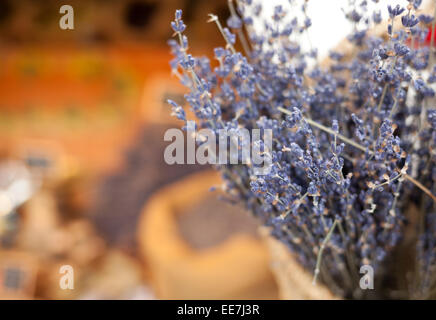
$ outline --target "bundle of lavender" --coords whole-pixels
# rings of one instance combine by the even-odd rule
[[[352,49],[330,52],[328,64],[320,64],[315,47],[303,51],[301,41],[312,24],[307,12],[307,2],[289,1],[292,10],[285,10],[283,6],[276,6],[271,19],[262,19],[262,5],[254,0],[229,1],[231,15],[227,22],[228,28],[222,26],[217,16],[211,14],[209,21],[216,24],[226,44],[213,50],[217,63],[212,66],[206,57],[195,58],[190,55],[181,10],[176,11],[175,19],[171,24],[177,38],[169,42],[175,58],[171,62],[173,72],[190,91],[185,97],[197,119],[197,126],[214,131],[227,130],[234,132],[245,129],[272,130],[272,143],[269,148],[260,139],[252,141],[272,163],[266,175],[256,174],[253,163],[216,165],[224,178],[226,192],[243,202],[250,211],[272,230],[272,235],[285,244],[304,268],[313,274],[313,284],[322,282],[337,296],[345,298],[436,298],[436,111],[435,104],[436,74],[434,44],[435,17],[419,7],[421,0],[404,1],[406,6],[388,6],[389,20],[381,36],[371,31],[383,24],[380,11],[371,12],[365,0],[352,1],[344,16],[354,24],[353,32],[347,37]],[[374,272],[373,290],[362,290],[359,272],[362,266],[369,266]],[[178,119],[187,121],[184,109],[173,101],[169,101]],[[254,20],[263,21],[264,28],[258,32]],[[302,10],[297,18],[293,14],[296,9]],[[200,145],[205,139],[198,139]]]

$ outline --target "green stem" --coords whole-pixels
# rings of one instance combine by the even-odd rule
[[[398,102],[398,96],[395,100],[392,108],[389,115],[389,119],[391,120],[394,114],[394,112],[396,109]]]
[[[338,222],[339,221],[335,219],[333,224],[331,227],[322,243],[317,256],[316,266],[315,268],[313,281],[313,285],[316,285],[317,280],[319,272],[320,272],[320,268],[322,260],[323,252],[326,246],[326,245],[330,239],[336,226]]]

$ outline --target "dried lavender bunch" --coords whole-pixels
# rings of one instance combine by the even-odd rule
[[[389,298],[394,297],[435,298],[436,282],[436,166],[435,54],[425,42],[430,28],[435,28],[435,16],[420,9],[421,0],[407,0],[407,7],[387,7],[390,17],[386,31],[379,35],[371,31],[382,23],[380,12],[370,12],[365,1],[353,1],[345,16],[354,24],[354,31],[347,37],[352,49],[331,51],[329,64],[320,65],[315,47],[304,51],[299,43],[312,23],[307,14],[307,2],[288,1],[301,10],[303,19],[294,17],[281,6],[275,7],[272,18],[264,22],[264,31],[257,32],[252,21],[261,17],[262,5],[254,0],[242,0],[235,3],[229,0],[231,15],[227,22],[228,28],[223,27],[216,15],[210,15],[210,21],[216,24],[225,41],[225,47],[217,47],[214,52],[217,63],[214,68],[207,57],[194,58],[188,52],[188,43],[180,10],[176,11],[175,19],[171,24],[177,39],[169,41],[174,58],[171,62],[173,72],[190,91],[185,97],[198,120],[197,126],[214,130],[273,129],[273,150],[264,150],[264,155],[272,159],[272,170],[267,176],[254,175],[252,165],[217,165],[224,179],[226,191],[243,202],[266,225],[271,227],[272,235],[287,245],[302,265],[314,274],[314,283],[319,279],[337,295],[349,298]],[[375,290],[370,292],[359,289],[359,270],[362,265],[370,265],[375,271]],[[416,265],[407,267],[397,276],[392,266],[403,263],[405,252],[416,258]],[[171,101],[175,115],[186,122],[184,109]],[[244,53],[236,50],[238,42]],[[251,141],[259,145],[263,141]]]

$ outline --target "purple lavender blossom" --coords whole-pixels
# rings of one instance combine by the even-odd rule
[[[264,224],[270,227],[272,235],[287,245],[301,264],[312,273],[320,265],[319,279],[338,295],[349,298],[372,297],[360,290],[358,281],[359,267],[367,263],[373,267],[379,279],[392,279],[396,255],[403,246],[407,226],[416,232],[417,244],[416,248],[418,281],[410,294],[409,288],[392,288],[387,284],[375,292],[374,297],[391,298],[393,291],[421,299],[435,293],[436,282],[428,279],[436,279],[436,196],[436,128],[435,89],[436,77],[435,58],[424,43],[432,17],[416,11],[422,1],[411,0],[407,9],[398,6],[387,8],[390,18],[387,35],[375,35],[369,29],[373,23],[381,23],[381,13],[367,10],[365,1],[346,10],[346,17],[357,27],[347,38],[353,47],[353,54],[339,50],[331,51],[328,66],[316,61],[315,48],[305,51],[296,39],[307,35],[303,32],[312,24],[305,3],[287,11],[281,6],[275,7],[273,16],[263,22],[265,29],[260,33],[253,28],[253,21],[261,19],[262,7],[258,1],[238,1],[238,16],[232,16],[227,22],[229,28],[241,31],[243,23],[247,33],[246,40],[222,27],[215,15],[213,20],[224,37],[225,47],[215,49],[216,66],[212,69],[208,59],[194,58],[186,52],[187,43],[182,34],[185,29],[179,10],[171,25],[180,43],[171,43],[173,56],[172,68],[189,90],[185,97],[198,119],[198,126],[213,129],[273,129],[273,149],[263,152],[273,160],[270,174],[257,176],[252,165],[219,165],[228,192],[239,199]],[[175,102],[169,102],[178,119],[186,119]],[[415,225],[413,211],[423,216],[421,230]],[[320,260],[319,251],[328,234],[328,241]],[[304,19],[292,15],[299,6]],[[244,42],[250,43],[241,53],[237,50]],[[264,148],[261,141],[253,141],[259,148]]]

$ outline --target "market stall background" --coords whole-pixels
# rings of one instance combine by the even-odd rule
[[[139,299],[201,297],[199,291],[160,292],[154,284],[155,274],[137,242],[139,219],[150,196],[164,186],[194,172],[208,169],[202,166],[168,166],[163,161],[164,142],[163,134],[167,128],[181,126],[170,115],[170,109],[164,102],[169,98],[181,100],[184,92],[177,80],[171,77],[168,63],[170,58],[166,42],[172,34],[168,24],[176,8],[185,8],[190,15],[191,32],[200,49],[209,49],[221,38],[212,26],[203,26],[203,19],[193,19],[214,11],[225,18],[227,14],[227,1],[73,1],[68,2],[75,10],[75,30],[59,29],[59,1],[4,1],[0,2],[0,135],[0,299],[7,299]],[[254,223],[246,213],[239,217],[242,210],[229,209],[221,202],[213,201],[215,209],[205,217],[207,203],[201,202],[184,213],[180,223],[183,238],[202,254],[235,234],[246,233],[258,241]],[[74,267],[74,290],[63,290],[60,286],[60,268],[65,265]],[[247,289],[234,293],[227,288],[222,292],[238,298],[253,298],[253,287],[249,279]],[[274,284],[266,284],[268,292],[254,293],[254,297],[276,298]],[[253,279],[257,287],[274,281],[268,272],[261,280]],[[206,227],[211,225],[210,218],[216,226],[215,236],[208,237]],[[267,269],[262,249],[256,247],[253,252],[259,251]],[[243,227],[248,220],[250,228]]]

